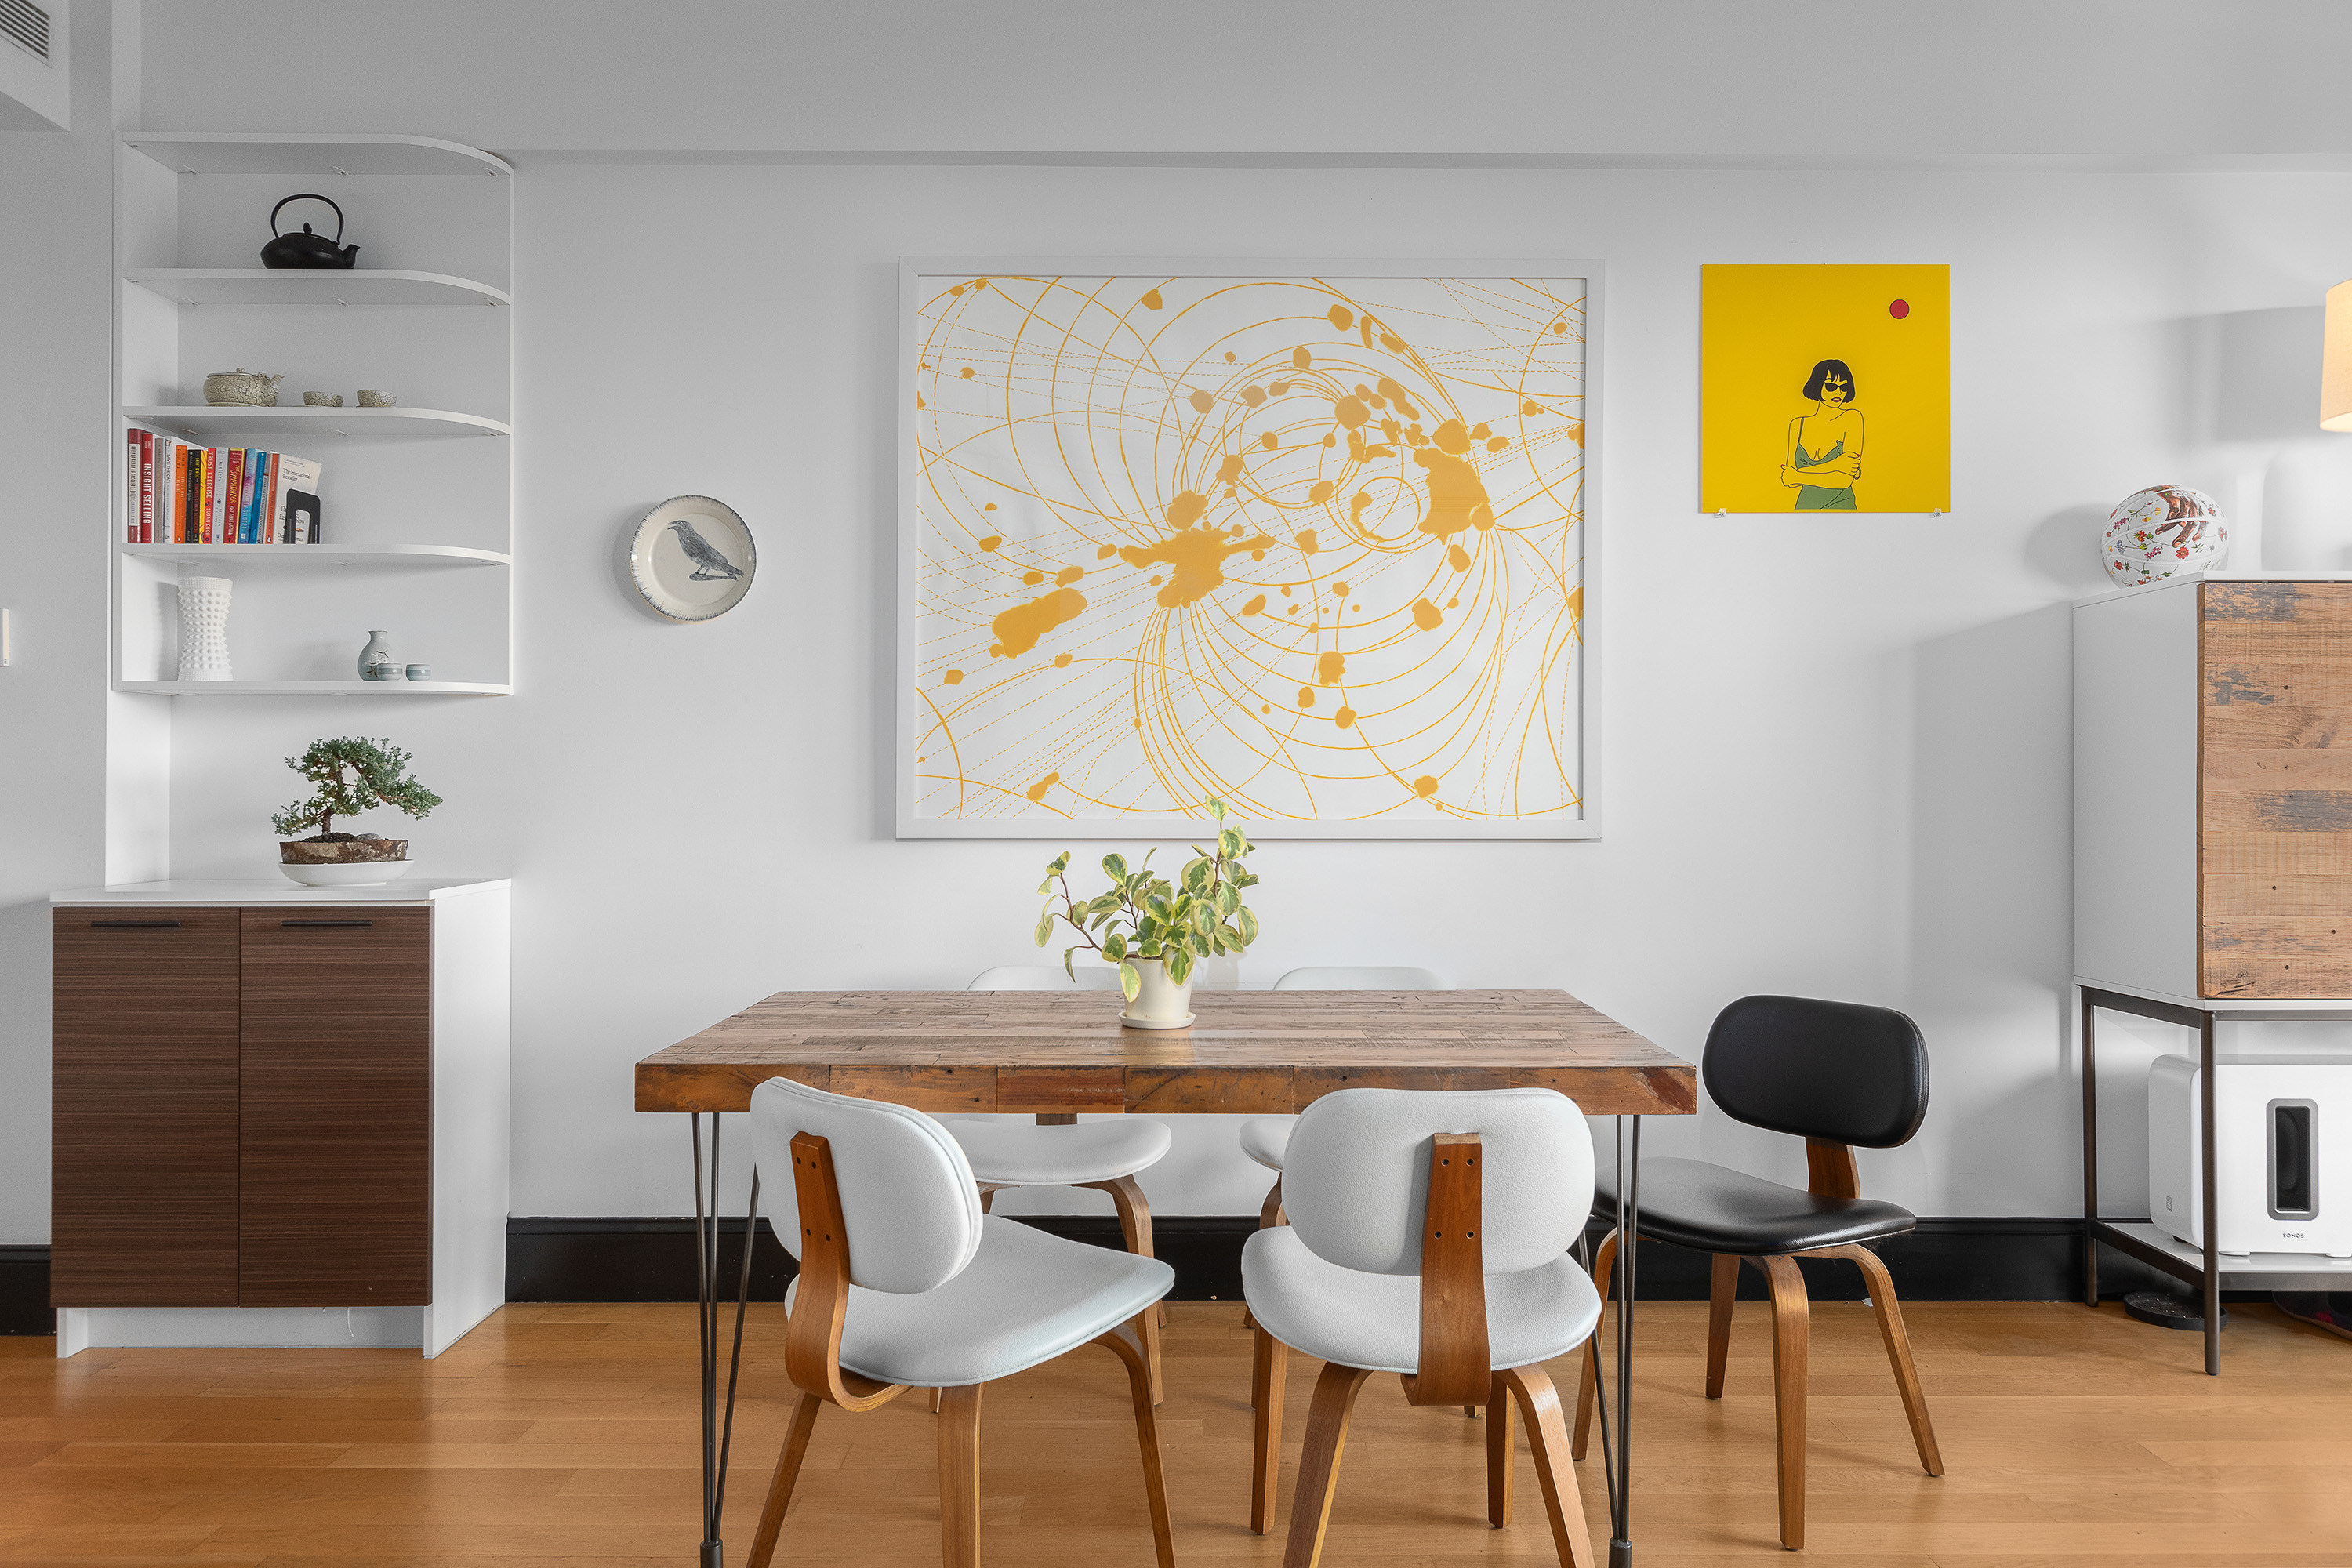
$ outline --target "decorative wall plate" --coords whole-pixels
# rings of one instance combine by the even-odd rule
[[[667,618],[688,623],[711,620],[740,604],[751,586],[757,564],[751,531],[733,509],[709,497],[689,495],[672,498],[649,510],[636,528],[630,552],[631,575],[650,608]]]

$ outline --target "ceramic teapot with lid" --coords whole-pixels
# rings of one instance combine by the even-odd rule
[[[274,238],[259,251],[263,267],[272,269],[354,269],[358,246],[339,247],[345,221],[340,206],[330,198],[314,194],[299,194],[281,199],[269,216]],[[307,222],[299,235],[278,233],[278,214],[287,205],[297,200],[321,200],[337,213],[338,231],[332,241],[314,233]]]

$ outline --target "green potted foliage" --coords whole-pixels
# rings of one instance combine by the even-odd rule
[[[1192,1021],[1189,1001],[1195,964],[1203,957],[1240,952],[1258,938],[1259,921],[1242,900],[1243,891],[1258,881],[1243,862],[1255,848],[1237,828],[1224,826],[1227,810],[1220,799],[1207,802],[1220,826],[1214,849],[1193,846],[1194,856],[1173,882],[1151,874],[1150,852],[1133,871],[1121,855],[1110,854],[1100,863],[1111,888],[1087,900],[1077,900],[1067,886],[1068,851],[1052,860],[1038,890],[1047,900],[1034,930],[1035,945],[1045,947],[1057,921],[1068,925],[1081,940],[1064,952],[1065,971],[1076,979],[1072,961],[1079,944],[1094,949],[1104,962],[1116,963],[1128,1005],[1121,1023],[1145,1028],[1181,1028]]]
[[[310,886],[375,885],[395,879],[406,871],[408,841],[333,830],[336,817],[352,817],[379,805],[390,805],[414,818],[423,818],[443,800],[407,773],[410,755],[389,742],[348,737],[315,741],[300,757],[287,759],[288,765],[315,786],[312,795],[276,814],[272,826],[281,838],[281,868],[290,879]],[[293,838],[306,828],[316,829],[309,837]]]

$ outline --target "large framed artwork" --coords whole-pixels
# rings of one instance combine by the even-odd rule
[[[1597,837],[1597,521],[1602,288],[1597,261],[1205,261],[926,258],[902,263],[897,824],[900,837],[1184,837],[1220,798],[1256,838],[1577,838]]]

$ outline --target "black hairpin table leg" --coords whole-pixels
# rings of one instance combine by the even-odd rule
[[[727,1375],[722,1415],[718,1380],[719,1226],[717,1212],[719,1169],[719,1117],[712,1111],[707,1169],[702,1139],[702,1113],[690,1113],[695,1175],[695,1236],[698,1285],[698,1345],[700,1376],[702,1452],[702,1534],[698,1568],[724,1568],[721,1522],[758,1202],[758,1173],[754,1169],[744,1226],[732,1343]]]
[[[1616,1218],[1618,1241],[1613,1279],[1617,1298],[1616,1354],[1617,1360],[1616,1440],[1612,1456],[1605,1450],[1608,1413],[1603,1410],[1604,1467],[1609,1489],[1611,1523],[1610,1568],[1631,1568],[1633,1550],[1630,1527],[1631,1475],[1630,1458],[1632,1320],[1635,1297],[1635,1261],[1638,1251],[1638,1186],[1641,1116],[1617,1117],[1616,1163],[1618,1210]],[[1630,1158],[1626,1133],[1629,1121],[1632,1128]]]

